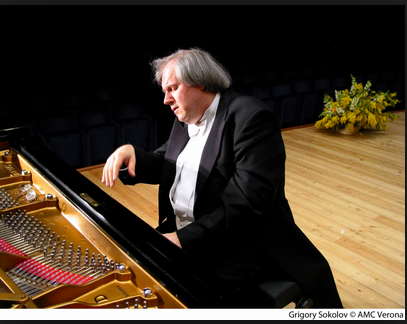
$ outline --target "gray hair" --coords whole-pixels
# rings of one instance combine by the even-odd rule
[[[187,50],[181,49],[166,57],[156,59],[151,63],[155,79],[158,84],[161,84],[162,80],[162,74],[165,67],[169,62],[174,61],[176,68],[176,75],[179,80],[180,81],[192,86],[203,86],[204,91],[213,92],[220,92],[230,87],[231,83],[231,77],[227,70],[216,60],[209,53],[197,48],[192,48]]]

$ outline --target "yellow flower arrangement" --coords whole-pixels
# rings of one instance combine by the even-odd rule
[[[319,117],[322,118],[315,123],[315,127],[321,129],[341,130],[349,127],[357,130],[362,129],[385,130],[387,127],[386,123],[393,120],[399,116],[391,112],[382,112],[388,107],[392,107],[401,101],[396,98],[397,92],[390,93],[389,91],[377,91],[371,90],[372,83],[368,80],[365,85],[358,83],[353,75],[351,75],[352,82],[350,90],[346,89],[342,90],[335,90],[335,100],[330,96],[325,93],[324,100],[324,108]]]

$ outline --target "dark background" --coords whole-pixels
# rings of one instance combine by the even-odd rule
[[[154,58],[166,55],[179,48],[199,47],[210,52],[230,71],[236,89],[249,94],[257,94],[266,88],[267,95],[258,95],[262,99],[274,99],[270,89],[279,85],[287,85],[299,104],[301,95],[293,90],[296,82],[305,81],[314,89],[315,80],[327,79],[330,85],[325,92],[350,85],[350,73],[364,81],[369,79],[380,88],[397,91],[402,102],[395,109],[404,109],[405,43],[405,5],[191,5],[73,6],[0,6],[1,45],[0,50],[0,104],[2,124],[8,126],[26,123],[56,151],[59,142],[51,143],[47,134],[58,134],[57,124],[53,123],[53,132],[43,121],[55,116],[68,119],[74,114],[79,121],[75,129],[61,134],[76,133],[80,135],[71,144],[77,141],[81,147],[76,159],[67,161],[71,166],[78,167],[102,162],[113,147],[127,141],[122,129],[124,124],[116,114],[125,105],[142,107],[142,119],[153,123],[146,126],[153,134],[145,148],[152,149],[163,142],[168,134],[173,118],[172,112],[162,104],[163,97],[159,87],[153,83],[149,64]],[[118,138],[95,159],[89,148],[92,144],[88,130],[98,125],[85,124],[92,119],[80,117],[84,112],[107,113],[103,125],[114,123]],[[311,119],[304,118],[283,123],[282,127],[315,121],[315,110]],[[319,91],[318,104],[322,111],[322,92]],[[128,121],[137,117],[128,115]]]

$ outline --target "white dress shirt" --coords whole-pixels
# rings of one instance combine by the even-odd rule
[[[190,138],[184,149],[177,158],[175,179],[170,191],[169,196],[176,218],[176,226],[179,230],[194,221],[193,211],[195,200],[195,191],[197,178],[202,152],[213,124],[220,98],[220,94],[218,92],[210,105],[203,115],[200,121],[196,124],[188,124],[188,133]]]

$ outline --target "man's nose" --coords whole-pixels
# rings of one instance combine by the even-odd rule
[[[167,105],[171,105],[171,102],[172,104],[174,100],[172,96],[170,95],[172,94],[166,93],[165,92],[164,100],[164,104]]]

